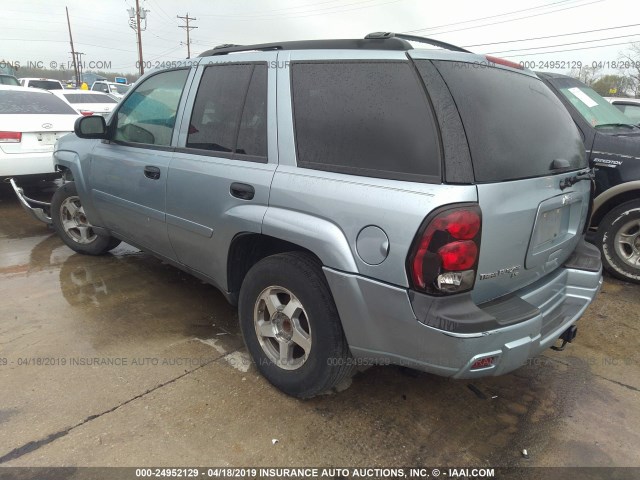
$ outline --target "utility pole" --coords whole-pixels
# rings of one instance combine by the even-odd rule
[[[141,32],[140,19],[140,13],[139,0],[136,0],[136,11],[137,33],[138,46],[139,62],[139,67],[140,75],[144,75],[144,68],[142,48]]]
[[[81,81],[78,70],[76,59],[76,57],[72,35],[68,10],[68,7],[65,7],[66,11],[67,20],[70,40],[71,52],[72,57],[73,61],[74,72],[76,81],[76,88],[79,88]]]
[[[144,65],[142,49],[141,31],[146,30],[146,14],[150,11],[144,8],[140,9],[139,0],[136,0],[136,7],[128,9],[130,19],[129,22],[129,26],[135,31],[137,43],[139,71],[140,75],[144,74]],[[141,20],[144,20],[144,26],[141,26]]]
[[[74,64],[76,65],[78,78],[77,88],[81,87],[80,86],[83,82],[83,74],[82,61],[81,57],[85,54],[82,52],[77,52],[76,50],[74,57]]]
[[[187,23],[184,25],[179,25],[179,28],[182,28],[186,30],[187,40],[186,44],[187,46],[188,55],[187,57],[189,60],[190,56],[190,30],[198,28],[199,27],[194,26],[190,26],[190,21],[194,21],[198,19],[191,17],[190,18],[188,13],[187,12],[186,16],[178,16],[176,17],[183,20]]]

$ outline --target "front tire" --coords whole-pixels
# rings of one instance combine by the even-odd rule
[[[74,182],[67,182],[55,191],[51,206],[51,217],[54,228],[65,244],[78,253],[90,255],[101,255],[118,246],[121,242],[113,237],[96,234],[86,216]]]
[[[604,267],[611,275],[626,281],[640,284],[640,201],[634,200],[622,204],[608,212],[598,227],[597,243],[602,253]]]
[[[267,380],[285,393],[300,398],[308,398],[330,390],[351,374],[353,362],[341,325],[335,304],[320,265],[314,257],[302,252],[290,252],[266,257],[251,268],[244,279],[239,295],[239,311],[240,325],[246,346],[258,369]]]

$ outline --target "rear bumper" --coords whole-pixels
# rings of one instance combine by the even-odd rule
[[[472,324],[477,317],[496,317],[493,326],[487,329],[487,322],[477,323],[482,329],[474,331],[440,319],[441,329],[419,320],[411,300],[411,293],[405,289],[378,282],[370,279],[325,268],[325,272],[336,302],[346,336],[352,352],[363,364],[394,363],[445,376],[467,378],[504,374],[522,366],[531,358],[553,345],[563,332],[578,320],[602,287],[602,269],[599,262],[595,269],[592,261],[589,270],[565,267],[559,269],[507,298],[496,309],[496,302],[473,307],[476,311],[458,312],[457,318],[468,319]],[[486,368],[472,369],[473,362],[484,357],[493,357],[493,363]],[[441,310],[431,307],[429,311],[437,316]],[[466,309],[465,303],[454,308]]]
[[[46,151],[34,153],[23,153],[7,154],[0,152],[0,178],[18,176],[55,173],[53,157],[53,145],[50,151]]]
[[[49,203],[38,201],[25,196],[22,188],[17,185],[15,179],[11,178],[9,181],[23,209],[37,220],[41,221],[47,224],[51,224],[52,222],[50,215],[51,204]]]

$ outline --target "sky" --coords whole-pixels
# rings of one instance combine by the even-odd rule
[[[579,62],[590,67],[598,62],[608,71],[615,72],[614,64],[631,41],[640,42],[640,7],[637,0],[536,0],[532,1],[476,0],[433,1],[426,0],[140,0],[140,7],[148,11],[146,29],[142,33],[143,59],[150,64],[187,58],[184,21],[175,17],[188,15],[196,19],[191,24],[198,28],[191,30],[192,57],[221,43],[245,44],[307,39],[338,38],[360,38],[370,32],[387,31],[430,37],[464,47],[477,53],[490,54],[518,62],[527,61],[532,69],[564,73]],[[38,62],[47,67],[71,62],[65,6],[69,9],[72,32],[76,51],[84,52],[85,71],[89,71],[88,64],[110,66],[101,70],[133,73],[137,72],[137,49],[135,32],[130,27],[128,9],[135,6],[135,0],[38,0],[0,1],[2,8],[2,26],[0,30],[0,60],[22,64]]]

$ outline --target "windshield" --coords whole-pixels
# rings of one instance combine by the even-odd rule
[[[16,78],[12,76],[8,75],[0,75],[0,84],[5,85],[20,86],[20,84]]]
[[[565,98],[570,101],[583,118],[596,128],[610,126],[614,127],[618,125],[633,124],[631,120],[592,89],[577,82],[572,82],[559,88],[560,91]]]
[[[129,89],[131,85],[122,85],[118,84],[116,85],[112,84],[111,83],[110,88],[111,93],[125,94]]]

